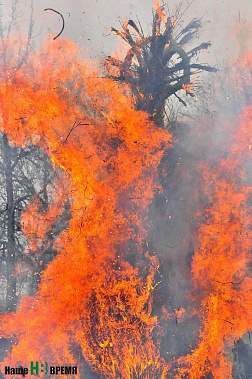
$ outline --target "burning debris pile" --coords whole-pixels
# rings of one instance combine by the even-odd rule
[[[211,67],[191,64],[190,60],[198,51],[209,46],[204,44],[186,53],[181,46],[193,37],[198,29],[198,23],[192,22],[176,38],[172,36],[175,19],[167,18],[159,6],[154,16],[154,27],[152,37],[146,38],[136,24],[129,20],[120,31],[114,30],[132,46],[124,61],[107,60],[109,77],[101,77],[97,71],[86,64],[76,46],[68,40],[57,39],[54,43],[48,42],[20,65],[18,58],[19,42],[14,39],[6,49],[0,79],[0,106],[2,117],[2,131],[13,145],[24,147],[36,145],[45,151],[60,174],[50,189],[50,206],[44,208],[38,196],[29,204],[21,218],[23,232],[28,241],[28,255],[40,253],[68,198],[70,208],[67,226],[54,242],[53,248],[59,252],[42,273],[39,288],[35,297],[22,297],[16,313],[6,313],[1,318],[1,336],[13,339],[13,344],[2,364],[2,372],[5,366],[27,366],[31,361],[48,362],[59,365],[78,365],[78,378],[89,378],[87,366],[100,377],[115,379],[159,379],[174,378],[179,379],[232,378],[232,360],[228,357],[235,342],[251,329],[251,271],[249,267],[251,246],[251,214],[248,209],[251,190],[249,166],[251,158],[251,107],[247,106],[232,124],[222,125],[225,141],[218,155],[206,161],[205,154],[195,170],[199,178],[194,188],[198,210],[188,207],[197,226],[193,231],[194,250],[191,265],[188,307],[176,307],[174,315],[165,310],[160,314],[155,309],[157,289],[161,279],[158,255],[148,248],[147,239],[149,224],[147,212],[154,195],[162,190],[158,180],[158,168],[164,153],[171,148],[172,135],[162,128],[165,100],[182,88],[191,93],[191,69],[213,71]],[[179,324],[183,322],[186,328],[191,328],[190,319],[197,319],[198,330],[193,330],[194,338],[186,352],[178,356],[168,356],[162,347],[170,343],[167,331],[171,317]],[[153,62],[161,67],[166,78],[165,89],[148,90],[142,80],[159,72]],[[152,59],[154,50],[160,48],[164,59],[163,63]],[[170,61],[177,53],[181,60],[171,68]],[[139,36],[135,40],[128,30],[130,25]],[[157,92],[161,97],[155,103]]]

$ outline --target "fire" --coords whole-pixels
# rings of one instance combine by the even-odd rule
[[[41,249],[67,198],[71,204],[71,218],[66,229],[59,237],[54,246],[59,253],[42,274],[40,287],[35,297],[23,297],[16,313],[1,316],[1,334],[15,342],[2,365],[23,366],[36,361],[60,365],[78,365],[85,372],[85,362],[102,377],[114,379],[152,378],[198,379],[205,377],[232,379],[232,363],[229,357],[230,347],[252,327],[251,306],[251,291],[252,283],[249,271],[251,244],[251,215],[247,209],[251,190],[248,177],[251,154],[251,123],[252,109],[249,105],[233,124],[227,126],[231,134],[217,159],[200,165],[200,179],[197,184],[207,199],[207,206],[201,209],[196,217],[200,224],[195,237],[197,244],[192,263],[191,279],[193,283],[195,299],[188,308],[196,308],[190,314],[197,313],[201,323],[196,345],[188,355],[167,363],[162,357],[160,340],[163,336],[161,328],[162,323],[153,313],[153,299],[159,262],[155,255],[143,252],[143,245],[147,235],[147,210],[155,192],[161,190],[157,177],[157,169],[164,151],[170,146],[171,134],[156,127],[144,111],[135,111],[129,87],[108,78],[99,77],[98,71],[85,63],[77,47],[66,39],[45,43],[43,48],[30,56],[28,62],[21,65],[17,57],[18,42],[14,41],[5,51],[5,57],[1,56],[3,69],[0,74],[0,93],[1,127],[12,143],[24,147],[30,144],[36,144],[46,151],[60,176],[51,187],[51,205],[42,211],[38,199],[34,199],[22,216],[23,231],[28,240],[28,254],[37,254]],[[163,306],[162,319],[166,322],[187,323],[190,311],[180,306],[169,313]],[[159,22],[163,21],[163,11],[155,0]],[[251,70],[251,57],[246,51],[244,63]],[[190,84],[182,86],[186,92],[191,90]]]
[[[199,314],[201,319],[201,328],[197,347],[193,350],[191,355],[178,359],[182,366],[175,378],[188,378],[196,379],[210,375],[214,378],[232,379],[232,361],[228,358],[230,354],[228,349],[240,338],[252,328],[251,305],[251,298],[252,282],[249,270],[250,252],[252,247],[251,240],[251,214],[248,209],[249,199],[252,193],[248,178],[248,166],[252,156],[249,147],[251,140],[251,133],[252,107],[247,107],[232,127],[233,134],[223,148],[222,155],[217,162],[202,164],[202,191],[208,199],[209,206],[200,215],[204,220],[197,233],[198,245],[192,262],[192,278],[194,282],[197,299],[201,298]]]
[[[164,11],[162,6],[160,6],[160,4],[159,0],[154,0],[156,10],[157,14],[157,15],[159,18],[158,22],[159,21],[162,22],[162,27],[164,28],[167,21],[167,19]]]
[[[30,254],[30,252],[37,254],[39,254],[39,251],[43,251],[44,247],[50,236],[52,225],[54,225],[62,211],[62,207],[68,195],[68,190],[67,181],[62,174],[61,174],[54,184],[50,186],[49,190],[53,199],[50,206],[48,208],[44,209],[41,204],[38,198],[37,198],[27,206],[25,212],[21,216],[21,220],[22,230],[28,240],[28,244],[27,251],[23,252],[26,254]]]
[[[187,84],[184,84],[182,85],[183,89],[187,95],[188,94],[191,93],[193,88],[193,84],[191,83]]]
[[[11,354],[7,356],[2,366],[23,364],[33,361],[52,361],[52,364],[83,364],[85,359],[93,369],[109,378],[129,378],[133,377],[152,378],[153,374],[161,378],[165,376],[166,366],[152,340],[152,333],[157,323],[157,318],[151,315],[155,273],[158,265],[156,257],[142,254],[142,248],[145,237],[146,211],[155,191],[160,189],[157,180],[157,168],[164,150],[168,147],[171,136],[151,123],[145,113],[134,111],[132,101],[127,87],[122,88],[112,80],[99,78],[96,72],[85,64],[76,46],[68,40],[49,42],[29,59],[29,63],[19,66],[12,55],[9,67],[2,71],[0,79],[0,106],[3,120],[2,129],[14,144],[25,146],[32,142],[45,149],[54,164],[62,168],[62,185],[58,181],[51,193],[54,200],[44,214],[40,214],[37,199],[31,204],[23,215],[23,230],[29,241],[29,248],[36,254],[58,214],[66,196],[71,200],[71,219],[66,230],[61,234],[56,243],[59,254],[43,273],[39,290],[35,298],[23,297],[16,314],[8,314],[1,318],[2,334],[15,340]]]

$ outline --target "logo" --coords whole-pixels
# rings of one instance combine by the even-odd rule
[[[18,367],[14,368],[16,367],[5,366],[5,375],[21,375],[24,377],[29,374],[32,375],[36,376],[47,375],[47,374],[52,375],[77,375],[77,366],[48,366],[48,362],[45,362],[41,363],[37,361],[35,362],[30,362],[30,370],[26,367],[23,368],[22,366]]]

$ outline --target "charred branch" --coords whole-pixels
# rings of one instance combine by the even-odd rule
[[[118,30],[114,28],[110,29],[120,37],[129,45],[129,49],[124,59],[120,60],[109,56],[104,63],[106,69],[109,77],[113,79],[130,85],[133,94],[135,98],[136,109],[145,111],[149,113],[151,118],[160,126],[164,126],[164,112],[166,100],[172,95],[176,95],[177,99],[184,105],[187,103],[176,93],[188,86],[193,87],[192,76],[203,71],[212,72],[218,71],[213,67],[206,65],[197,64],[191,61],[200,51],[208,49],[212,44],[209,42],[203,43],[186,52],[185,46],[194,39],[202,25],[200,19],[194,19],[183,29],[175,36],[176,22],[174,17],[169,17],[165,15],[163,7],[155,12],[153,17],[152,32],[150,36],[145,37],[141,29],[140,22],[138,27],[133,20],[129,20],[123,23],[122,28]],[[186,94],[192,95],[191,91],[186,90]]]
[[[7,281],[7,285],[6,300],[7,310],[11,312],[15,310],[17,302],[16,289],[16,278],[13,274],[15,263],[15,211],[14,200],[13,177],[11,147],[10,147],[8,138],[4,133],[3,138],[3,147],[5,166],[6,192],[7,206],[6,205],[7,223],[7,250],[8,254],[7,259],[7,273],[6,277]]]
[[[220,284],[224,284],[222,285],[229,284],[238,285],[242,283],[245,278],[245,274],[239,282],[229,281],[225,282],[219,281],[215,279],[215,283],[216,282]]]
[[[73,131],[75,129],[79,126],[90,125],[87,123],[83,123],[79,122],[79,123],[74,122],[74,125],[72,126],[65,139],[62,143],[63,144],[65,144]]]

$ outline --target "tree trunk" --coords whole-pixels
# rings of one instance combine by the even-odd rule
[[[6,260],[7,266],[7,276],[6,307],[9,312],[15,311],[17,302],[16,287],[16,278],[13,274],[15,263],[15,241],[14,237],[15,231],[14,207],[13,184],[13,175],[11,153],[11,148],[9,144],[8,138],[4,133],[3,138],[4,162],[4,167],[6,179],[6,188],[7,202],[6,206],[7,218],[7,256]]]

